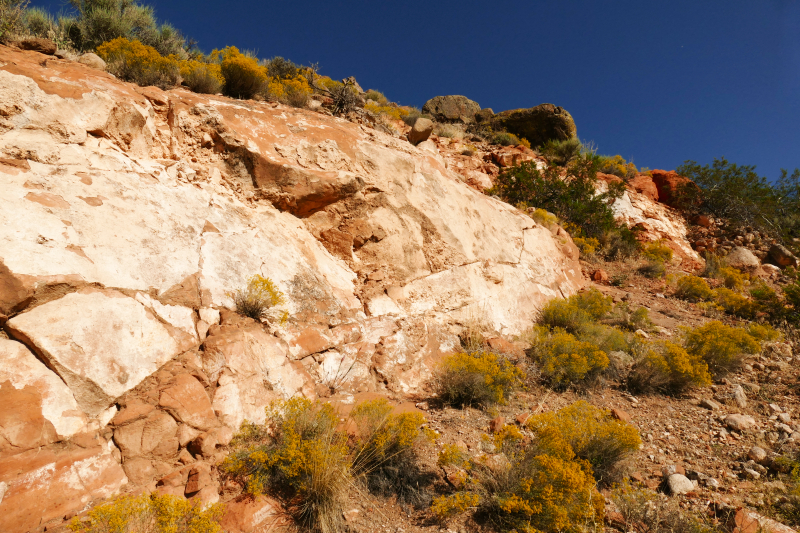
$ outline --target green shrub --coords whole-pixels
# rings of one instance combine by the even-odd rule
[[[688,300],[693,302],[704,301],[709,301],[715,299],[715,294],[708,284],[705,280],[697,276],[687,275],[678,279],[677,283],[676,296],[679,298]]]
[[[97,47],[97,54],[107,62],[107,70],[121,79],[135,83],[141,86],[156,86],[166,90],[176,86],[180,79],[180,62],[174,57],[163,57],[155,48],[148,46],[137,40],[130,40],[124,37],[119,37]]]
[[[632,310],[628,303],[624,302],[619,304],[615,305],[610,319],[610,323],[623,329],[630,331],[643,330],[647,330],[653,327],[653,323],[650,319],[648,310],[644,307],[640,307]]]
[[[576,333],[577,339],[583,342],[590,342],[600,350],[607,353],[614,351],[629,351],[630,345],[624,333],[615,327],[611,327],[607,325],[594,323],[590,323]]]
[[[606,483],[613,481],[619,473],[620,463],[640,448],[641,442],[637,431],[631,424],[612,418],[610,413],[581,400],[556,412],[543,413],[529,417],[526,425],[536,436],[536,446],[550,455],[558,456],[564,453],[564,446],[578,458],[589,463],[597,480]]]
[[[549,211],[565,223],[565,228],[574,237],[597,239],[607,247],[606,255],[616,255],[627,248],[639,248],[635,236],[628,228],[616,222],[611,206],[625,191],[624,183],[612,184],[602,193],[597,193],[597,159],[591,154],[584,154],[569,162],[565,178],[562,168],[551,165],[541,170],[533,162],[525,162],[518,166],[505,169],[495,180],[495,186],[489,192],[514,206],[523,204]]]
[[[707,365],[699,355],[691,355],[681,346],[668,342],[657,342],[648,344],[645,354],[636,360],[628,377],[628,385],[631,390],[638,393],[657,391],[672,393],[681,393],[692,387],[703,387],[711,385],[711,377]]]
[[[297,78],[301,73],[301,68],[293,62],[282,57],[278,56],[264,62],[264,66],[266,67],[269,76],[281,80],[287,80]]]
[[[551,332],[540,327],[532,340],[531,355],[538,364],[543,377],[554,387],[561,388],[574,384],[590,381],[599,376],[609,363],[608,355],[593,343],[579,340],[574,336],[562,329],[556,329]]]
[[[494,353],[482,351],[468,354],[462,352],[451,354],[443,359],[436,383],[439,396],[445,403],[458,406],[473,405],[486,407],[497,403],[503,404],[512,393],[521,387],[526,375],[509,361]]]
[[[716,378],[721,377],[739,368],[745,354],[757,354],[760,349],[758,341],[742,329],[725,325],[718,321],[711,321],[702,326],[684,331],[684,343],[686,350],[691,356],[700,357],[707,364],[712,375]]]
[[[200,503],[187,500],[180,496],[154,494],[124,495],[91,509],[84,519],[76,518],[69,523],[69,529],[76,533],[221,533],[222,529],[219,523],[224,507],[217,503],[205,509]]]
[[[159,24],[156,20],[152,8],[141,4],[134,0],[72,0],[71,4],[76,8],[78,14],[75,26],[69,33],[75,47],[81,50],[92,50],[109,41],[119,38],[139,41],[155,49],[163,56],[177,55],[180,59],[185,58],[185,39],[176,29],[168,24]]]
[[[750,295],[760,311],[765,312],[771,322],[780,322],[789,318],[791,319],[792,315],[783,302],[775,290],[763,283],[759,283],[750,289]],[[791,304],[792,292],[791,285],[784,289],[784,294]],[[795,305],[795,318],[798,309]]]
[[[540,323],[551,328],[560,328],[573,333],[579,331],[593,321],[593,318],[584,310],[579,307],[569,300],[553,299],[548,302],[544,307],[541,314]]]
[[[422,113],[421,109],[414,107],[406,108],[407,114],[401,118],[407,125],[413,127],[417,120],[420,118],[433,119],[430,115]]]
[[[583,149],[583,146],[579,139],[575,138],[558,141],[560,140],[551,139],[538,148],[539,153],[555,165],[563,167],[568,165],[572,161],[580,156]],[[598,168],[601,161],[597,158]]]
[[[705,267],[700,276],[707,278],[719,278],[721,270],[725,267],[724,260],[716,254],[709,252],[704,252]]]
[[[23,22],[26,32],[34,36],[44,38],[49,38],[55,34],[57,26],[57,22],[48,12],[40,8],[31,8],[25,11],[23,18]]]
[[[266,316],[269,309],[281,305],[285,303],[285,296],[270,279],[259,275],[255,275],[249,279],[246,288],[237,290],[236,292],[228,295],[234,302],[237,313],[258,320]]]

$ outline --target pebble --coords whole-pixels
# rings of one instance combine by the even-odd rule
[[[753,446],[748,452],[748,458],[755,462],[760,464],[767,459],[768,453],[762,448],[757,446]]]
[[[694,490],[695,486],[686,476],[676,473],[670,475],[667,479],[667,484],[671,494],[676,495],[681,494],[685,494]]]
[[[712,400],[708,399],[704,399],[700,401],[700,406],[707,409],[714,411],[720,409],[720,405]]]

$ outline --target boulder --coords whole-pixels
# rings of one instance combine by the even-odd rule
[[[474,117],[476,122],[481,123],[489,123],[494,116],[494,111],[490,108],[485,108],[477,112]]]
[[[796,530],[769,518],[763,516],[753,511],[744,508],[740,508],[731,514],[728,520],[728,530],[738,533],[796,533]]]
[[[667,479],[667,485],[671,494],[676,495],[685,494],[691,492],[695,489],[693,482],[683,475],[678,473],[672,473]]]
[[[424,118],[418,118],[406,136],[411,144],[416,145],[428,139],[432,133],[434,124],[431,120]]]
[[[429,114],[439,122],[455,122],[470,123],[475,120],[475,115],[481,110],[480,105],[464,96],[458,95],[448,95],[446,96],[437,96],[427,101],[422,108],[423,113]]]
[[[243,495],[226,504],[224,514],[220,522],[224,530],[230,533],[254,533],[258,531],[269,531],[278,530],[291,524],[291,518],[283,509],[279,501],[266,496],[260,496],[252,497]]]
[[[24,39],[18,43],[19,48],[37,52],[48,55],[53,55],[57,52],[57,47],[56,43],[46,38],[31,37]]]
[[[768,253],[770,259],[776,263],[779,267],[783,268],[791,266],[796,268],[798,265],[798,260],[790,250],[784,246],[776,243],[771,246]]]
[[[173,357],[191,346],[179,343],[167,327],[137,301],[116,291],[103,291],[88,290],[69,294],[60,299],[42,305],[9,320],[6,327],[11,335],[34,349],[59,375],[72,391],[80,408],[93,417],[106,409],[121,395],[131,389]]]
[[[760,267],[760,261],[749,249],[741,246],[737,246],[732,249],[725,258],[727,265],[747,273],[753,273]]]
[[[89,52],[83,54],[77,58],[77,62],[85,65],[91,68],[99,70],[106,70],[106,64],[104,60],[97,55],[93,53]]]
[[[8,406],[14,403],[17,408],[0,410],[0,420],[12,415],[4,422],[0,421],[0,432],[10,444],[23,449],[37,446],[38,438],[30,442],[30,446],[23,445],[17,438],[28,433],[28,430],[20,428],[12,431],[7,423],[30,425],[30,434],[37,436],[48,434],[49,422],[57,435],[64,438],[69,437],[83,430],[87,421],[85,416],[80,410],[72,393],[62,380],[33,355],[23,344],[0,337],[0,396],[5,398],[0,405]],[[31,402],[21,402],[25,396],[31,397]]]
[[[755,462],[759,464],[763,464],[766,460],[768,456],[767,451],[762,448],[757,446],[753,446],[748,452],[748,458]]]
[[[131,458],[151,455],[157,458],[172,459],[177,455],[179,446],[178,431],[178,425],[171,416],[161,410],[154,410],[146,417],[129,423],[116,428],[114,432],[114,440],[124,457]]]
[[[755,425],[755,420],[752,416],[739,414],[730,414],[725,417],[724,422],[729,429],[740,432],[744,432],[754,427]]]
[[[637,192],[645,196],[654,202],[659,200],[658,189],[651,176],[645,175],[637,175],[628,182],[628,186]]]
[[[700,189],[692,181],[685,177],[678,175],[675,171],[655,170],[651,170],[651,176],[653,181],[657,188],[659,202],[666,204],[672,207],[680,207],[683,202],[688,202],[692,204],[699,202]]]
[[[541,104],[533,108],[504,111],[495,115],[491,122],[497,129],[503,129],[523,139],[527,139],[533,146],[538,146],[550,140],[565,140],[578,136],[575,123],[571,115],[564,108],[550,104]]]

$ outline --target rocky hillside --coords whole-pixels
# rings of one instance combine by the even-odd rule
[[[219,499],[219,486],[204,476],[243,419],[263,421],[265,407],[273,398],[373,392],[407,395],[421,389],[439,355],[456,349],[463,326],[477,319],[508,336],[526,329],[546,300],[575,293],[584,283],[575,247],[563,229],[543,227],[515,209],[470,187],[431,143],[421,147],[352,122],[281,105],[137,87],[86,65],[0,46],[0,187],[3,191],[0,213],[0,322],[2,326],[0,378],[0,521],[5,531],[29,531],[58,522],[127,487],[168,486],[171,492],[193,494],[208,502]],[[272,279],[286,296],[287,323],[270,329],[230,313],[232,294],[256,274]]]

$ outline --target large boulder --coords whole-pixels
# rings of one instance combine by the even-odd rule
[[[795,268],[798,264],[798,259],[789,249],[782,245],[776,243],[771,246],[768,253],[770,259],[776,263],[779,267],[783,268],[791,266]]]
[[[456,122],[469,123],[474,122],[475,116],[481,109],[480,105],[464,96],[460,95],[448,95],[446,96],[437,96],[427,101],[423,106],[422,111],[432,116],[439,122]]]
[[[416,145],[427,140],[430,136],[433,130],[434,124],[430,119],[422,118],[423,117],[417,119],[407,135],[408,139],[411,144]]]
[[[753,273],[760,267],[760,260],[747,248],[738,246],[732,249],[725,258],[726,262],[729,266],[744,272]]]
[[[550,140],[566,140],[577,136],[576,125],[570,113],[562,107],[546,103],[530,108],[504,111],[495,115],[491,121],[496,129],[503,129],[521,138],[527,139],[534,146],[539,146]]]
[[[54,55],[57,50],[57,45],[51,40],[43,38],[31,37],[25,39],[18,43],[18,46],[24,50],[35,51],[47,55]]]

